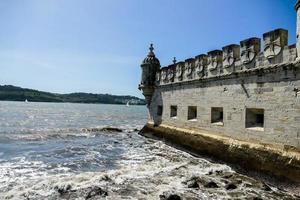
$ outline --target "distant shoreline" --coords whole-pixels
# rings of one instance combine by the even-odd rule
[[[85,104],[98,105],[96,104],[101,105],[124,105],[124,106],[127,104],[119,103],[121,104],[115,103],[91,103],[75,102],[55,102],[47,101],[49,102],[45,101],[28,101],[27,103],[63,103],[74,104]],[[13,100],[0,100],[0,102],[22,102],[26,103],[26,102],[25,101]],[[144,106],[147,104],[130,104],[130,106]]]
[[[0,85],[0,101],[11,101],[26,102],[24,101],[33,102],[58,103],[71,103],[94,104],[107,104],[124,105],[128,103],[130,105],[146,105],[145,100],[140,98],[128,95],[120,95],[102,94],[84,93],[80,93],[60,94],[41,91],[30,89],[9,85]]]

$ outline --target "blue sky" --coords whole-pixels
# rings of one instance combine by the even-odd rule
[[[236,43],[244,39],[255,36],[261,38],[263,33],[280,27],[289,30],[289,44],[295,43],[296,15],[294,8],[296,0],[11,0],[0,0],[0,84],[10,84],[47,91],[60,93],[79,92],[85,92],[119,94],[128,94],[141,97],[141,93],[136,89],[140,79],[140,63],[147,54],[149,43],[154,42],[156,56],[160,59],[162,66],[170,64],[174,55],[178,61],[216,49],[220,49],[227,44]]]

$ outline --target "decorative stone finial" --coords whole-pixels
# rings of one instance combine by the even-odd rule
[[[173,62],[172,60],[173,64],[176,64],[177,60],[176,61],[176,57],[173,57]]]
[[[151,43],[149,48],[149,52],[147,56],[143,61],[142,64],[150,64],[152,63],[160,65],[159,62],[159,60],[155,57],[153,44]]]
[[[149,48],[149,52],[148,55],[151,56],[155,56],[154,51],[153,43],[151,43]]]

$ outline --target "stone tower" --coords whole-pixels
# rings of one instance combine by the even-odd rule
[[[297,28],[296,37],[297,35],[296,43],[297,55],[297,59],[300,59],[300,37],[299,39],[300,35],[300,0],[298,0],[295,6],[295,9],[297,13]]]
[[[156,77],[156,73],[160,70],[160,63],[159,61],[155,56],[153,49],[154,51],[153,44],[151,44],[149,50],[149,52],[147,56],[143,61],[141,65],[142,71],[141,82],[139,85],[139,90],[142,90],[143,94],[145,97],[147,105],[148,106],[150,105],[152,96],[154,92],[155,82]]]

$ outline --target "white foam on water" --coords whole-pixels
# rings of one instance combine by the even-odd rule
[[[166,193],[174,193],[183,196],[197,197],[199,199],[228,199],[232,198],[232,194],[225,189],[221,176],[215,175],[220,172],[234,175],[236,174],[229,166],[220,164],[215,164],[201,158],[197,158],[191,155],[168,146],[159,141],[152,143],[145,143],[140,147],[135,147],[131,148],[122,156],[125,158],[117,161],[119,168],[114,170],[110,170],[103,172],[84,172],[77,174],[70,172],[66,168],[58,166],[54,174],[50,171],[38,170],[47,167],[44,163],[38,162],[30,162],[23,158],[15,158],[16,163],[6,163],[1,165],[0,177],[2,181],[0,183],[2,193],[6,199],[23,199],[28,196],[30,199],[55,198],[59,198],[58,188],[65,190],[70,187],[74,191],[79,191],[96,186],[103,188],[108,191],[109,196],[105,199],[159,199],[159,195]],[[198,189],[188,188],[186,182],[193,177],[198,177],[204,180],[208,179],[217,183],[220,188],[212,189],[201,187]],[[261,196],[270,199],[271,193],[264,194],[260,188],[246,188],[239,187],[235,192],[242,198],[247,197],[254,190],[258,190]],[[86,193],[79,193],[75,199],[81,199],[85,197]],[[256,180],[245,178],[246,182],[252,181],[254,185]],[[210,173],[214,175],[207,175]]]

